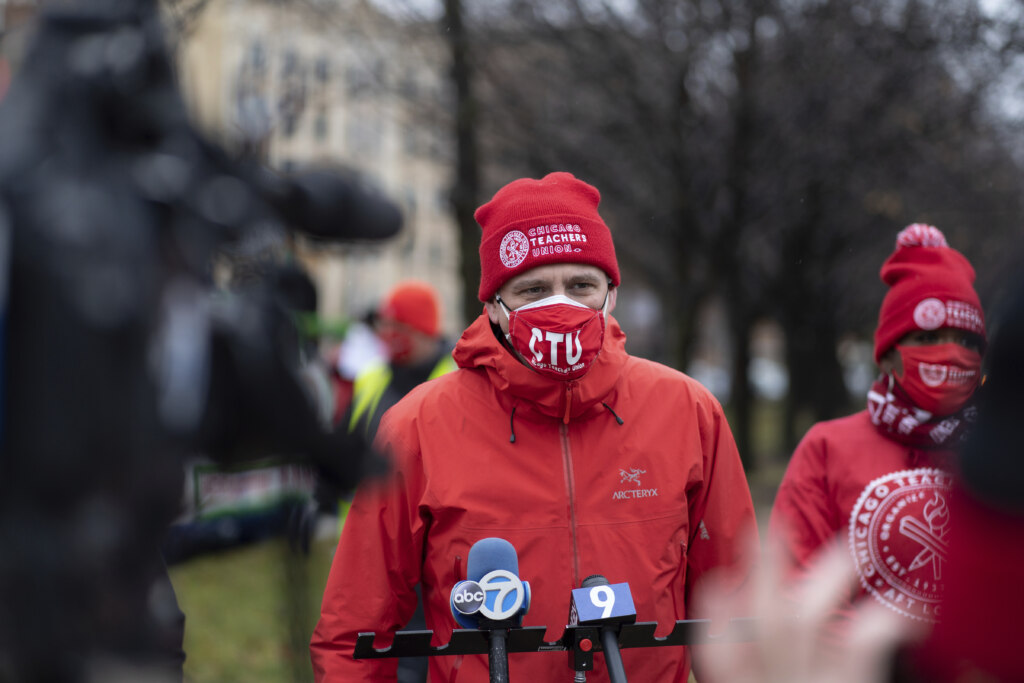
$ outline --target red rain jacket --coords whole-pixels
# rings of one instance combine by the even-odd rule
[[[352,654],[357,632],[375,631],[379,648],[390,643],[390,634],[404,626],[415,608],[414,584],[422,583],[427,627],[434,631],[433,645],[445,644],[456,626],[449,609],[450,590],[465,577],[467,553],[477,540],[494,536],[508,540],[518,551],[520,577],[531,584],[532,598],[523,626],[547,626],[546,641],[558,640],[569,617],[570,591],[591,573],[630,585],[639,621],[658,621],[658,636],[666,636],[677,619],[695,618],[685,609],[694,583],[714,567],[733,566],[732,580],[739,586],[751,569],[745,537],[757,532],[751,498],[735,444],[718,401],[702,386],[674,369],[627,355],[624,335],[610,316],[603,350],[586,376],[570,383],[546,379],[521,364],[499,343],[484,314],[467,329],[453,353],[460,369],[418,387],[385,415],[378,437],[380,445],[396,458],[398,471],[389,485],[364,486],[357,494],[347,519],[324,594],[321,616],[310,645],[316,681],[395,681],[395,660],[354,660]],[[685,647],[623,650],[625,672],[637,681],[686,681],[690,665]],[[535,682],[572,680],[566,652],[510,654],[510,680]],[[488,681],[487,656],[430,657],[431,682]],[[608,680],[599,654],[588,682]]]
[[[831,635],[842,636],[855,601],[870,595],[882,604],[910,618],[927,622],[936,621],[944,586],[943,565],[948,559],[948,502],[952,481],[947,465],[953,455],[948,451],[919,451],[882,435],[873,425],[866,410],[850,416],[816,424],[809,430],[795,451],[778,490],[769,523],[769,541],[780,548],[796,584],[807,575],[819,550],[835,542],[847,547],[858,574],[858,585],[840,608]]]

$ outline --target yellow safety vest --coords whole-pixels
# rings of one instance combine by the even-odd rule
[[[368,430],[382,398],[393,377],[392,370],[388,364],[381,362],[374,362],[359,373],[354,381],[353,388],[352,410],[348,427],[349,432],[353,432],[365,417],[364,429]],[[426,381],[434,379],[458,368],[450,353],[443,356],[433,368]],[[343,497],[339,502],[338,510],[339,524],[339,534],[352,502]]]
[[[380,402],[393,377],[393,372],[388,364],[381,362],[376,362],[359,372],[353,384],[352,410],[348,427],[349,432],[354,431],[361,420],[364,420],[364,429],[368,429],[373,417],[376,413]],[[437,363],[428,376],[426,381],[434,379],[458,368],[451,354],[446,354]]]

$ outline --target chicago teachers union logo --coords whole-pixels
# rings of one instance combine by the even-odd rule
[[[918,303],[913,313],[913,319],[915,323],[920,329],[927,330],[933,330],[943,326],[946,321],[946,306],[941,300],[934,298],[927,298]]]
[[[849,544],[860,582],[864,589],[885,606],[910,618],[933,623],[940,618],[940,602],[944,586],[944,565],[948,558],[948,541],[949,511],[947,503],[952,481],[949,474],[932,467],[891,473],[873,481],[864,489],[852,511],[849,524]]]
[[[529,241],[525,234],[518,230],[514,230],[507,233],[503,238],[500,244],[499,251],[499,256],[502,264],[508,268],[514,268],[521,264],[528,255],[530,246]]]

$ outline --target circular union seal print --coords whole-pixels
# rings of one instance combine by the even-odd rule
[[[891,473],[873,481],[864,489],[852,511],[849,524],[849,544],[860,582],[864,589],[884,605],[908,617],[928,622],[936,622],[940,617],[940,601],[944,587],[943,573],[948,554],[949,511],[947,503],[952,482],[951,475],[935,468],[922,468]]]
[[[946,306],[942,301],[936,298],[928,298],[919,302],[915,308],[913,315],[913,320],[918,327],[924,330],[930,330],[937,329],[945,323],[946,317]]]
[[[946,381],[948,374],[948,366],[941,364],[920,363],[918,367],[920,376],[924,384],[930,387],[936,387],[940,386]]]
[[[529,241],[525,234],[517,230],[513,230],[506,234],[501,241],[499,249],[499,254],[501,262],[508,268],[513,268],[521,264],[525,259],[529,252]]]

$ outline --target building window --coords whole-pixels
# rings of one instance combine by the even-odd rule
[[[267,65],[267,60],[266,49],[260,39],[256,39],[250,44],[248,59],[253,74],[256,79],[260,79],[264,76]]]
[[[418,136],[416,127],[412,125],[407,125],[403,127],[403,148],[406,155],[411,156],[415,156],[418,151]]]
[[[324,141],[327,139],[329,130],[328,119],[326,108],[320,107],[314,121],[314,138],[318,141]]]
[[[318,83],[325,85],[330,81],[330,68],[328,59],[322,55],[316,60],[314,69],[315,77]]]

